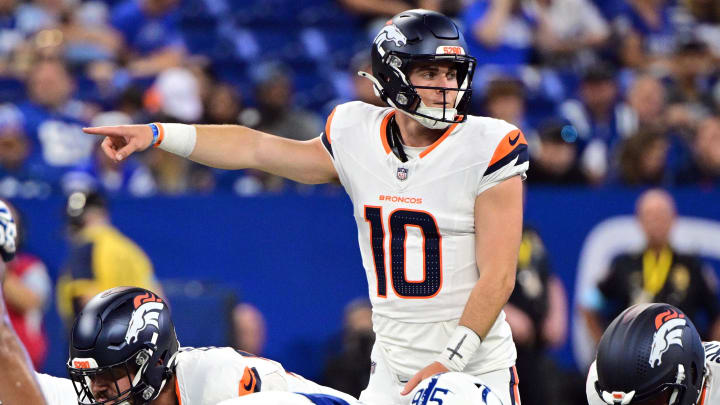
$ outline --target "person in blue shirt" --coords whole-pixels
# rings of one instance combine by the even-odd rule
[[[154,76],[163,70],[179,65],[182,61],[186,52],[185,42],[180,29],[180,13],[177,0],[125,0],[112,9],[111,23],[114,28],[121,32],[124,39],[125,47],[129,51],[128,72],[132,77],[145,77]]]
[[[535,16],[531,9],[518,0],[479,0],[472,3],[462,14],[462,21],[465,28],[465,36],[469,50],[468,54],[472,55],[484,64],[495,65],[511,68],[526,64],[530,61],[533,45],[533,38],[537,23]]]
[[[81,101],[73,99],[74,84],[63,62],[58,59],[49,59],[36,62],[27,79],[27,85],[29,99],[17,105],[22,117],[23,129],[28,138],[31,152],[27,160],[43,167],[43,178],[52,183],[57,183],[65,171],[88,158],[93,150],[94,142],[83,135],[82,128],[87,126],[86,118],[91,110]]]

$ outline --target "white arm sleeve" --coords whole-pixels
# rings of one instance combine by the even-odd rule
[[[36,372],[36,377],[48,405],[77,405],[77,396],[72,381],[69,379],[56,377],[49,375]]]

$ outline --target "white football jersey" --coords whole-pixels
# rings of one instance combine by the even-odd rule
[[[61,378],[36,372],[35,375],[48,405],[77,405],[78,401],[77,395],[75,389],[71,380],[66,378]]]
[[[315,383],[293,373],[287,372],[279,362],[248,354],[244,355],[229,347],[218,348],[210,347],[206,348],[182,348],[177,356],[176,375],[176,392],[181,404],[194,405],[215,405],[221,401],[246,395],[253,392],[278,391],[329,394],[350,400],[355,398],[341,392]]]
[[[304,394],[285,392],[260,392],[225,401],[216,405],[363,405],[363,403],[357,400],[346,400],[342,398],[334,396],[321,394]]]
[[[213,347],[203,348],[183,347],[177,355],[175,390],[181,405],[215,405],[222,401],[243,396],[255,392],[278,391],[329,395],[354,404],[357,400],[349,395],[313,382],[293,373],[287,372],[279,362],[248,354],[242,354],[229,347],[217,348]],[[70,379],[54,377],[45,374],[35,373],[48,405],[77,405],[77,394]]]
[[[474,209],[476,197],[484,191],[508,178],[518,175],[524,176],[528,166],[527,144],[523,135],[517,128],[504,121],[490,118],[469,116],[464,123],[451,125],[437,141],[406,162],[402,162],[391,149],[387,134],[387,124],[397,110],[373,106],[359,101],[338,105],[328,119],[322,140],[332,159],[340,180],[353,203],[359,243],[375,317],[374,328],[380,342],[398,335],[397,322],[420,327],[435,322],[457,321],[479,276],[475,253]],[[501,313],[481,348],[488,356],[507,357],[502,367],[514,365],[515,353],[510,330]],[[443,341],[436,343],[438,352],[450,334],[444,333]],[[408,336],[426,334],[410,330]],[[383,317],[389,322],[376,322]]]
[[[701,405],[720,404],[720,387],[718,387],[720,379],[720,342],[715,341],[703,342],[705,350],[705,382],[700,396],[696,404]],[[589,405],[607,405],[601,398],[595,389],[595,383],[598,379],[596,364],[594,360],[590,367],[586,383],[586,394]]]

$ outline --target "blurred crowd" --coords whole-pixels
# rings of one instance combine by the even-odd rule
[[[97,139],[81,132],[82,127],[165,121],[214,124],[241,124],[295,140],[317,137],[328,113],[336,104],[357,99],[379,105],[369,82],[355,75],[358,70],[369,70],[369,43],[388,16],[412,7],[433,8],[453,16],[465,34],[470,53],[479,60],[473,83],[473,113],[505,119],[523,129],[531,147],[530,183],[570,184],[597,187],[616,184],[715,187],[720,180],[720,3],[710,0],[392,0],[103,0],[0,0],[0,197],[39,198],[80,190],[99,190],[111,196],[229,192],[244,196],[293,188],[306,191],[338,192],[334,186],[304,187],[253,171],[229,172],[205,168],[153,149],[118,166],[98,154]]]

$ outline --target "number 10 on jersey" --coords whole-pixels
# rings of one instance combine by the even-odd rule
[[[387,221],[390,241],[390,257],[389,261],[392,287],[397,297],[410,299],[427,298],[435,296],[440,290],[442,283],[442,256],[441,251],[442,239],[435,218],[430,214],[424,211],[404,209],[396,209],[390,213]],[[377,279],[377,291],[379,297],[387,297],[387,290],[385,248],[385,228],[382,207],[372,206],[365,206],[364,217],[370,228],[370,242]],[[408,281],[406,275],[406,241],[408,237],[407,227],[418,227],[422,236],[423,279],[419,281]]]

